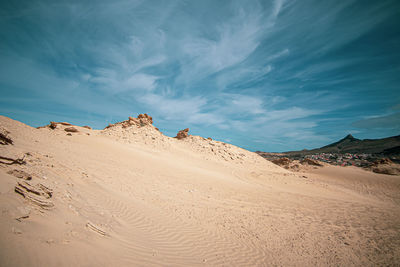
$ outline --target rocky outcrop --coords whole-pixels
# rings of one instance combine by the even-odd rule
[[[13,144],[13,140],[9,137],[9,133],[11,133],[5,129],[1,127],[0,130],[0,144],[3,145]]]
[[[178,140],[183,139],[189,136],[188,131],[189,133],[189,128],[185,128],[187,129],[181,130],[178,132],[176,137],[174,138],[180,139]]]
[[[374,162],[373,162],[372,166],[377,166],[387,164],[393,164],[393,163],[390,159],[386,158],[382,158],[380,159],[379,159]]]
[[[292,160],[286,157],[282,157],[284,158],[275,159],[271,161],[273,163],[279,166],[288,166],[292,161]]]
[[[306,158],[302,160],[299,162],[303,165],[305,165],[320,166],[320,167],[323,166],[319,161],[308,158]]]
[[[58,123],[56,122],[50,122],[49,127],[49,128],[54,130],[55,129],[57,128]]]
[[[400,175],[400,164],[396,164],[389,159],[387,158],[384,158],[377,160],[372,164],[370,168],[373,172],[381,174],[394,175]]]
[[[72,132],[78,132],[78,129],[77,129],[73,127],[67,127],[69,128],[65,128],[64,131],[71,133]]]
[[[146,114],[139,114],[137,118],[129,117],[129,119],[124,121],[113,124],[109,124],[105,129],[109,128],[119,125],[121,125],[123,129],[124,128],[131,127],[131,126],[142,127],[148,125],[152,125],[153,121],[152,117]]]
[[[58,125],[71,126],[73,125],[67,122],[55,122],[51,121],[49,125],[37,127],[37,129],[45,128],[47,127],[54,130],[55,129],[56,129]]]

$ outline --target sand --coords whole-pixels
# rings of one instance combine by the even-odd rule
[[[0,266],[272,266],[360,266],[397,265],[400,261],[400,177],[373,173],[358,168],[326,166],[319,168],[309,168],[302,172],[292,172],[271,163],[256,154],[234,146],[196,136],[179,140],[165,136],[152,126],[122,128],[118,126],[103,130],[94,130],[72,125],[79,131],[69,133],[63,130],[69,125],[59,125],[54,130],[47,128],[36,129],[14,120],[0,116],[0,127],[7,132],[14,144],[0,145]]]

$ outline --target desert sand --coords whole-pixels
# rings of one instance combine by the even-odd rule
[[[0,128],[13,142],[3,141],[0,147],[0,266],[272,266],[355,266],[398,265],[400,261],[400,177],[378,174],[353,167],[313,167],[297,172],[284,169],[253,153],[232,145],[196,136],[178,139],[165,136],[150,123],[137,125],[115,124],[104,130],[93,130],[86,127],[57,124],[54,129],[47,127],[36,129],[6,117],[0,116]],[[71,126],[79,131],[66,131]]]

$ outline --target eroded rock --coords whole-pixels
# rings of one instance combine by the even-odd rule
[[[299,162],[304,165],[306,165],[304,164],[315,166],[319,166],[319,167],[323,166],[319,161],[307,158],[305,158]]]
[[[65,128],[64,131],[72,133],[70,132],[79,132],[77,131],[79,130],[74,127],[67,127],[69,128]]]
[[[55,129],[59,126],[58,125],[68,126],[72,126],[72,124],[67,122],[58,122],[50,121],[50,124],[45,126],[37,127],[37,129],[45,128],[47,127],[54,130]]]
[[[124,128],[131,127],[131,126],[142,127],[148,125],[152,125],[153,121],[152,117],[146,114],[139,114],[137,118],[131,117],[127,118],[129,119],[121,122],[118,122],[114,124],[109,124],[105,129],[120,125]]]
[[[50,129],[56,129],[58,124],[56,122],[52,122],[52,120],[49,125],[48,125]]]
[[[189,133],[189,128],[185,128],[187,129],[181,130],[178,132],[176,137],[174,138],[180,139],[178,140],[183,139],[189,136],[188,131]]]
[[[280,166],[288,166],[292,161],[292,160],[286,157],[282,157],[284,158],[275,159],[271,161],[273,163]]]
[[[13,144],[13,141],[9,135],[10,132],[5,129],[6,128],[0,127],[0,144],[3,145]]]

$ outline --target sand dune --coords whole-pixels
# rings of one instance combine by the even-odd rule
[[[14,142],[0,145],[0,233],[0,266],[268,266],[273,265],[296,266],[356,266],[397,265],[400,261],[400,177],[378,174],[351,167],[334,167],[310,168],[305,172],[292,172],[271,163],[256,154],[228,144],[192,135],[181,140],[165,136],[150,123],[117,124],[104,130],[97,130],[65,124],[57,124],[54,130],[49,127],[36,129],[6,117],[0,117],[1,132]],[[78,131],[64,130],[71,127]]]

